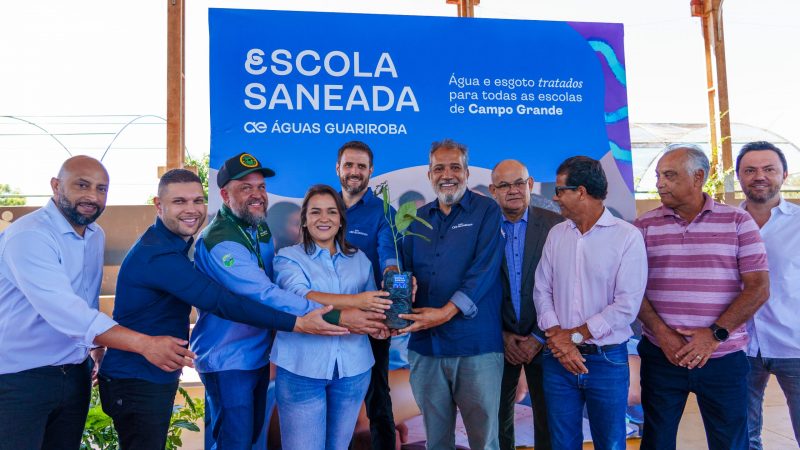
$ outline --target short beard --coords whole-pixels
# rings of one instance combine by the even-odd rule
[[[340,183],[343,191],[351,195],[356,195],[362,192],[367,189],[368,183],[368,179],[362,180],[360,184],[356,186],[351,186],[347,183],[348,177],[340,177]]]
[[[267,217],[266,206],[263,214],[255,214],[250,212],[246,202],[244,204],[240,205],[231,204],[231,209],[235,216],[249,225],[255,227],[267,225]]]
[[[751,194],[753,191],[743,187],[743,191],[748,201],[760,204],[764,204],[773,199],[780,191],[780,186],[776,189],[771,188],[763,195],[757,195]]]
[[[101,214],[105,210],[96,203],[92,202],[78,202],[81,203],[87,203],[93,205],[97,208],[97,212],[90,216],[81,215],[77,210],[77,206],[71,202],[69,200],[63,192],[59,191],[58,199],[56,203],[58,208],[71,224],[78,226],[86,226],[96,221]]]
[[[466,191],[466,184],[463,184],[455,193],[449,194],[443,193],[437,189],[435,190],[438,200],[442,203],[446,205],[451,206],[461,200]]]

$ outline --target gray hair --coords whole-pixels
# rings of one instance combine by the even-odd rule
[[[453,149],[457,150],[461,153],[461,157],[463,165],[465,169],[468,167],[468,150],[466,146],[453,140],[448,138],[441,141],[436,141],[431,144],[429,155],[429,167],[431,163],[433,155],[439,148]]]
[[[681,150],[685,150],[687,155],[686,165],[686,169],[689,175],[693,175],[698,170],[702,170],[704,174],[703,183],[707,181],[710,171],[710,162],[704,151],[698,146],[694,144],[684,143],[669,144],[663,151],[662,157],[675,151]]]

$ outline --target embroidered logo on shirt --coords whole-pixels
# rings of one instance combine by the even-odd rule
[[[233,266],[233,265],[235,261],[232,255],[230,254],[225,254],[221,259],[223,265],[228,268]]]
[[[369,236],[369,234],[356,229],[348,231],[349,234],[353,234],[363,236]]]
[[[470,227],[474,225],[471,223],[459,223],[457,224],[452,226],[451,229],[455,230],[456,229],[466,227]]]

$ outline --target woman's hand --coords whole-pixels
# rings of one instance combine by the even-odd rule
[[[353,302],[350,306],[364,311],[368,311],[382,313],[390,308],[392,301],[388,299],[389,293],[384,291],[368,291],[353,295]]]

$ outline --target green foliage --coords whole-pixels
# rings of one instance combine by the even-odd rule
[[[90,407],[84,429],[80,450],[113,450],[119,447],[118,437],[113,425],[111,418],[104,413],[101,407],[98,388],[96,386],[92,388],[91,394]]]
[[[178,392],[184,399],[184,405],[175,405],[173,411],[167,439],[166,450],[176,450],[182,446],[181,435],[184,429],[194,432],[201,431],[195,422],[204,417],[204,403],[202,399],[192,399],[184,388],[179,387]]]
[[[723,202],[725,194],[725,181],[727,177],[732,175],[734,171],[733,167],[723,171],[718,168],[716,170],[712,170],[703,187],[703,191],[719,202]]]
[[[205,199],[208,200],[208,185],[210,161],[210,155],[208,154],[203,155],[200,159],[196,159],[187,153],[185,157],[185,166],[189,166],[197,168],[197,173],[201,181],[203,187]]]
[[[80,450],[114,450],[119,448],[118,436],[113,426],[112,419],[102,411],[99,398],[99,391],[97,387],[92,387],[90,407],[83,434]],[[192,399],[184,388],[179,387],[178,392],[184,400],[184,404],[174,406],[166,443],[166,450],[176,450],[183,446],[181,436],[184,429],[194,432],[201,431],[195,422],[204,417],[204,403],[202,399]]]
[[[16,197],[12,196],[10,197],[0,197],[0,205],[5,206],[22,206],[26,205],[26,198],[22,197]],[[0,195],[16,194],[20,194],[19,190],[15,189],[12,189],[10,185],[0,183]]]
[[[431,230],[432,228],[431,224],[417,216],[417,211],[416,204],[412,200],[401,205],[397,211],[393,221],[390,215],[390,193],[388,183],[389,182],[385,181],[376,186],[375,195],[380,195],[383,201],[384,217],[390,227],[393,236],[394,246],[400,272],[402,272],[402,268],[399,256],[398,243],[404,236],[414,236],[429,242],[430,240],[425,236],[407,230],[413,221],[417,221]]]

